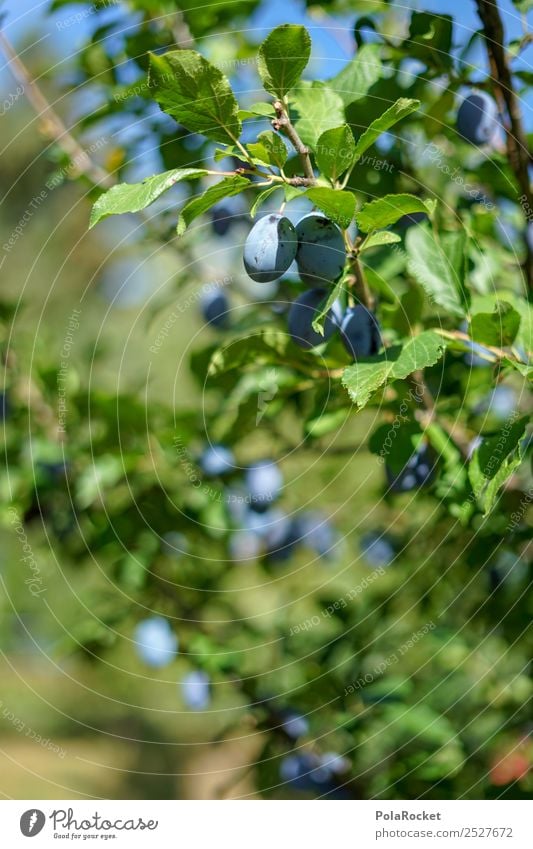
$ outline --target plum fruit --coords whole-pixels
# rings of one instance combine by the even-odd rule
[[[337,280],[343,271],[346,259],[346,252],[343,235],[339,227],[323,215],[317,212],[313,212],[303,217],[296,226],[296,234],[298,241],[296,260],[301,279],[308,285],[318,285]]]
[[[464,99],[458,111],[457,118],[457,130],[464,139],[474,145],[482,145],[490,143],[496,133],[498,124],[498,110],[495,102],[487,93],[477,90]]]
[[[340,328],[341,339],[348,353],[355,359],[376,354],[382,345],[380,331],[378,322],[374,314],[363,305],[358,305],[348,309],[343,317]]]
[[[327,296],[327,292],[323,289],[318,288],[308,290],[298,297],[291,305],[288,317],[288,329],[293,342],[301,348],[310,349],[326,341],[332,336],[340,321],[340,311],[337,305],[333,306],[326,316],[324,323],[324,335],[322,336],[313,329],[312,322],[318,314],[321,306]]]
[[[277,279],[285,273],[295,258],[297,245],[295,229],[289,219],[279,214],[270,214],[258,220],[248,235],[245,243],[243,256],[244,264],[247,273],[255,282],[269,282]]]

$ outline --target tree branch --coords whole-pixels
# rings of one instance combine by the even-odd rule
[[[274,129],[285,134],[290,141],[300,157],[307,185],[313,185],[316,181],[309,153],[309,148],[304,145],[290,119],[285,106],[280,100],[274,101],[274,108],[276,112],[276,117],[272,121],[272,125]],[[299,183],[301,186],[305,183]]]
[[[23,87],[25,95],[37,114],[41,129],[44,136],[58,145],[68,157],[78,171],[84,174],[94,185],[101,185],[109,189],[115,182],[109,173],[93,162],[85,150],[70,133],[37,84],[4,33],[0,30],[0,46],[8,59],[11,71]]]
[[[528,170],[531,158],[523,123],[519,99],[515,91],[505,47],[504,28],[497,0],[475,0],[479,16],[482,22],[491,71],[491,75],[496,88],[496,92],[500,105],[504,104],[509,120],[509,126],[506,130],[509,161],[521,192],[520,202],[527,222],[533,208],[533,199]],[[527,237],[525,241],[527,253],[523,269],[528,289],[533,293],[533,247]]]

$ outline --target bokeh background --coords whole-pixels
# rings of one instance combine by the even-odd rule
[[[222,336],[202,318],[199,293],[206,284],[229,280],[232,320],[246,327],[250,303],[260,299],[241,268],[242,245],[250,226],[246,199],[223,207],[228,230],[220,236],[206,217],[179,246],[170,234],[182,188],[143,217],[125,216],[88,231],[90,206],[98,194],[36,116],[4,52],[0,60],[2,115],[0,246],[22,225],[14,244],[0,255],[5,461],[1,479],[0,573],[0,793],[5,798],[298,798],[331,794],[329,786],[295,786],[283,778],[282,761],[298,746],[340,757],[346,797],[531,798],[530,563],[528,509],[512,534],[503,511],[465,528],[425,494],[389,498],[377,459],[364,448],[367,435],[380,422],[378,407],[355,416],[337,410],[338,429],[304,435],[281,373],[257,387],[249,409],[229,382],[217,387],[206,375],[206,356]],[[453,56],[467,55],[470,79],[483,80],[488,72],[483,45],[470,37],[480,27],[474,3],[428,0],[424,4],[248,2],[199,6],[189,3],[42,3],[8,0],[0,6],[5,34],[54,110],[98,167],[128,182],[207,155],[200,139],[181,132],[154,105],[128,91],[142,76],[144,52],[190,36],[197,48],[223,67],[245,102],[260,99],[254,60],[257,45],[274,25],[305,22],[314,40],[308,78],[327,79],[349,62],[355,53],[354,20],[374,12],[385,31],[399,37],[415,8],[455,16]],[[280,506],[288,516],[318,511],[331,536],[325,546],[299,545],[284,562],[235,561],[228,538],[223,485],[204,480],[196,462],[204,444],[222,434],[231,434],[240,469],[262,456],[279,459],[285,480]],[[465,154],[447,120],[462,87],[452,87],[445,103],[447,69],[404,53],[390,77],[390,90],[440,91],[425,137],[448,140],[448,157],[497,201],[497,211],[470,210],[472,227],[488,237],[478,271],[488,294],[502,285],[518,293],[521,216],[504,162]],[[438,382],[452,409],[465,402],[469,435],[501,422],[501,413],[484,405],[488,390],[485,370],[451,370]],[[358,170],[362,194],[385,193],[416,164],[416,128],[401,139],[390,136],[375,153],[397,164],[395,171]],[[165,616],[181,644],[176,660],[161,669],[147,667],[135,646],[135,626],[151,615]],[[412,178],[418,192],[428,187],[451,210],[464,204],[460,187],[428,165]],[[188,707],[179,682],[198,667],[211,677],[210,704],[201,711]],[[521,101],[528,134],[533,130],[529,85],[533,47],[525,46],[515,67],[522,75]],[[509,41],[521,38],[528,15],[508,1],[501,4]],[[522,381],[510,379],[510,409],[531,409]],[[282,726],[289,710],[304,718],[304,733],[295,735]],[[382,260],[381,273],[393,281],[404,273],[391,258]],[[385,87],[358,107],[360,117],[389,95]],[[363,585],[355,600],[331,616],[324,611]],[[267,392],[266,415],[256,421],[258,392]],[[370,531],[390,548],[368,553]],[[345,689],[368,673],[371,683],[348,694]],[[65,394],[66,433],[61,432],[60,388]],[[521,490],[532,485],[527,467],[519,471]],[[185,439],[189,466],[177,450],[176,438]],[[464,402],[464,379],[473,395]]]

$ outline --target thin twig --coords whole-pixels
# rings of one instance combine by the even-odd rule
[[[299,155],[301,160],[304,173],[304,179],[300,178],[300,185],[313,185],[316,181],[310,157],[310,152],[308,147],[304,145],[291,121],[285,106],[279,99],[273,103],[276,113],[276,117],[272,121],[272,125],[274,129],[286,135]]]
[[[482,22],[492,76],[499,102],[504,102],[510,125],[506,129],[509,161],[522,194],[520,202],[527,220],[528,216],[533,208],[533,199],[528,170],[531,158],[523,123],[519,99],[515,91],[505,45],[504,28],[497,0],[476,0],[477,10]],[[525,239],[527,254],[523,269],[528,289],[533,292],[533,246],[529,244],[530,240]]]
[[[110,174],[92,161],[89,155],[70,133],[39,87],[4,33],[0,30],[0,45],[9,61],[10,67],[13,74],[23,87],[25,95],[37,114],[43,135],[58,145],[69,158],[79,172],[84,174],[93,184],[110,187],[115,183]]]

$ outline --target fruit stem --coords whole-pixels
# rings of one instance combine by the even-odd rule
[[[355,251],[353,251],[349,256],[348,260],[351,272],[348,276],[347,282],[354,290],[360,303],[372,311],[374,304],[374,299],[368,286],[361,264]]]
[[[314,185],[316,181],[310,157],[310,152],[308,147],[304,145],[291,121],[285,104],[280,100],[276,100],[273,105],[277,116],[272,121],[272,125],[275,130],[287,136],[296,151],[300,157],[307,185]]]

